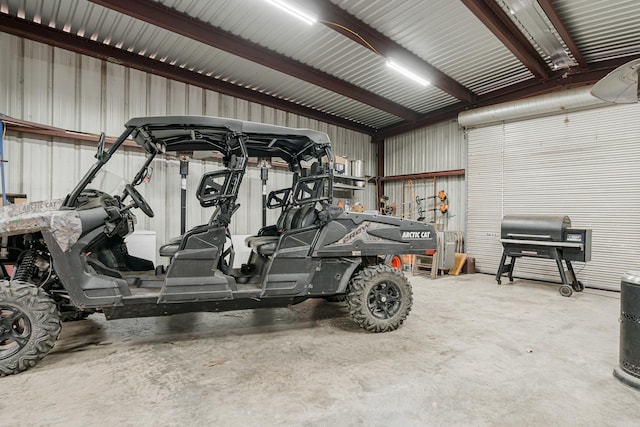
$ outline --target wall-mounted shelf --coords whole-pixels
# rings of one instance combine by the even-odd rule
[[[367,180],[367,179],[363,177],[358,177],[336,174],[334,174],[334,180],[333,187],[334,189],[357,190],[364,190]]]

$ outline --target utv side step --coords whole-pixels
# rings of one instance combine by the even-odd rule
[[[198,312],[217,312],[248,309],[285,307],[292,305],[298,304],[309,298],[305,296],[303,297],[269,298],[260,299],[256,298],[245,298],[214,301],[192,302],[173,304],[140,303],[142,298],[149,298],[147,297],[126,297],[123,301],[126,305],[120,306],[103,307],[102,310],[108,320],[141,317],[147,317],[162,316],[185,313]]]

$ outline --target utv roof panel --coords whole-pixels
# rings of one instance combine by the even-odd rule
[[[248,137],[253,146],[263,145],[271,147],[278,143],[293,144],[297,145],[301,148],[312,143],[320,145],[331,145],[327,133],[309,129],[293,128],[233,119],[205,116],[157,116],[155,117],[140,117],[129,120],[125,125],[126,127],[141,128],[151,133],[153,137],[167,143],[167,150],[174,151],[211,150],[211,145],[204,141],[198,142],[198,132],[205,132],[207,136],[206,141],[221,141],[230,133],[242,133]]]

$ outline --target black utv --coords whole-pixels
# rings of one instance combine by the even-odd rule
[[[32,367],[51,350],[60,332],[62,320],[81,319],[94,312],[103,313],[107,319],[170,315],[178,313],[284,307],[313,298],[346,300],[353,320],[367,330],[375,332],[393,331],[403,323],[412,306],[412,289],[401,271],[384,264],[390,254],[423,254],[436,248],[436,237],[433,227],[424,223],[373,214],[346,212],[332,204],[333,157],[327,133],[213,117],[139,117],[129,121],[123,134],[106,150],[103,136],[98,143],[97,161],[64,200],[7,206],[0,213],[0,235],[2,242],[4,280],[0,282],[0,376],[16,373]],[[151,218],[154,210],[135,187],[149,180],[153,159],[166,152],[191,153],[199,151],[215,153],[221,160],[221,169],[203,174],[195,195],[203,208],[211,208],[210,220],[160,247],[160,255],[169,260],[166,268],[128,254],[123,239],[133,231],[135,219],[130,209],[137,208]],[[267,158],[285,162],[292,176],[291,186],[268,194],[267,207],[281,211],[276,224],[262,228],[245,240],[251,251],[241,268],[233,268],[234,251],[228,226],[240,206],[236,201],[250,159]],[[109,192],[99,186],[106,181],[105,167],[126,141],[132,141],[146,152],[143,163],[131,181],[122,182],[119,190]]]

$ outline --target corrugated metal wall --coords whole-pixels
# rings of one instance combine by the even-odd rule
[[[414,131],[385,140],[385,175],[389,176],[462,169],[466,169],[466,143],[463,131],[454,120]],[[435,184],[436,191],[445,190],[448,194],[449,210],[447,214],[435,213],[435,223],[443,225],[445,230],[456,231],[465,231],[467,205],[466,185],[464,176],[438,177]],[[412,181],[412,195],[407,182],[393,181],[385,183],[385,195],[389,196],[390,203],[396,202],[398,213],[403,213],[401,206],[404,199],[404,214],[413,219],[418,218],[414,200],[416,196],[427,197],[434,195],[434,184],[431,178]],[[426,217],[429,222],[434,219],[433,211],[427,211]],[[433,199],[424,202],[429,208],[433,208]]]
[[[0,65],[0,113],[16,118],[73,130],[117,136],[124,130],[123,125],[130,117],[152,115],[206,115],[227,117],[293,127],[309,128],[327,132],[333,143],[334,154],[365,160],[365,173],[372,176],[375,169],[375,147],[371,144],[369,136],[314,120],[120,66],[6,34],[0,32],[0,50],[4,53]],[[94,161],[95,146],[31,135],[19,137],[10,134],[5,137],[7,192],[27,193],[30,201],[64,197]],[[138,211],[139,228],[156,231],[158,246],[179,233],[179,202],[180,188],[179,161],[170,158],[155,160],[152,182],[140,190],[155,210],[156,216],[151,220]],[[258,169],[252,168],[247,174],[239,201],[242,207],[233,218],[232,229],[233,234],[252,234],[261,226],[261,185]],[[202,209],[193,196],[202,172],[218,168],[215,161],[191,161],[188,187],[187,228],[206,222],[212,212],[208,209]],[[142,153],[131,150],[122,153],[118,160],[110,162],[110,169],[124,176],[132,177],[142,161]],[[288,174],[278,169],[271,169],[268,186],[270,190],[289,186]],[[375,202],[375,185],[369,185],[365,190],[356,192],[353,199],[372,207]],[[268,221],[274,223],[278,213],[269,211]]]
[[[499,242],[501,217],[506,214],[565,214],[571,216],[573,227],[593,229],[593,248],[592,261],[584,264],[576,263],[579,278],[586,286],[617,290],[620,286],[620,276],[626,271],[637,268],[637,260],[640,253],[640,170],[637,166],[640,158],[640,105],[613,106],[468,130],[467,134],[469,149],[469,198],[468,251],[476,257],[476,268],[481,272],[496,273],[502,249]],[[559,277],[554,262],[525,258],[518,261],[515,272],[517,276],[557,281]]]

